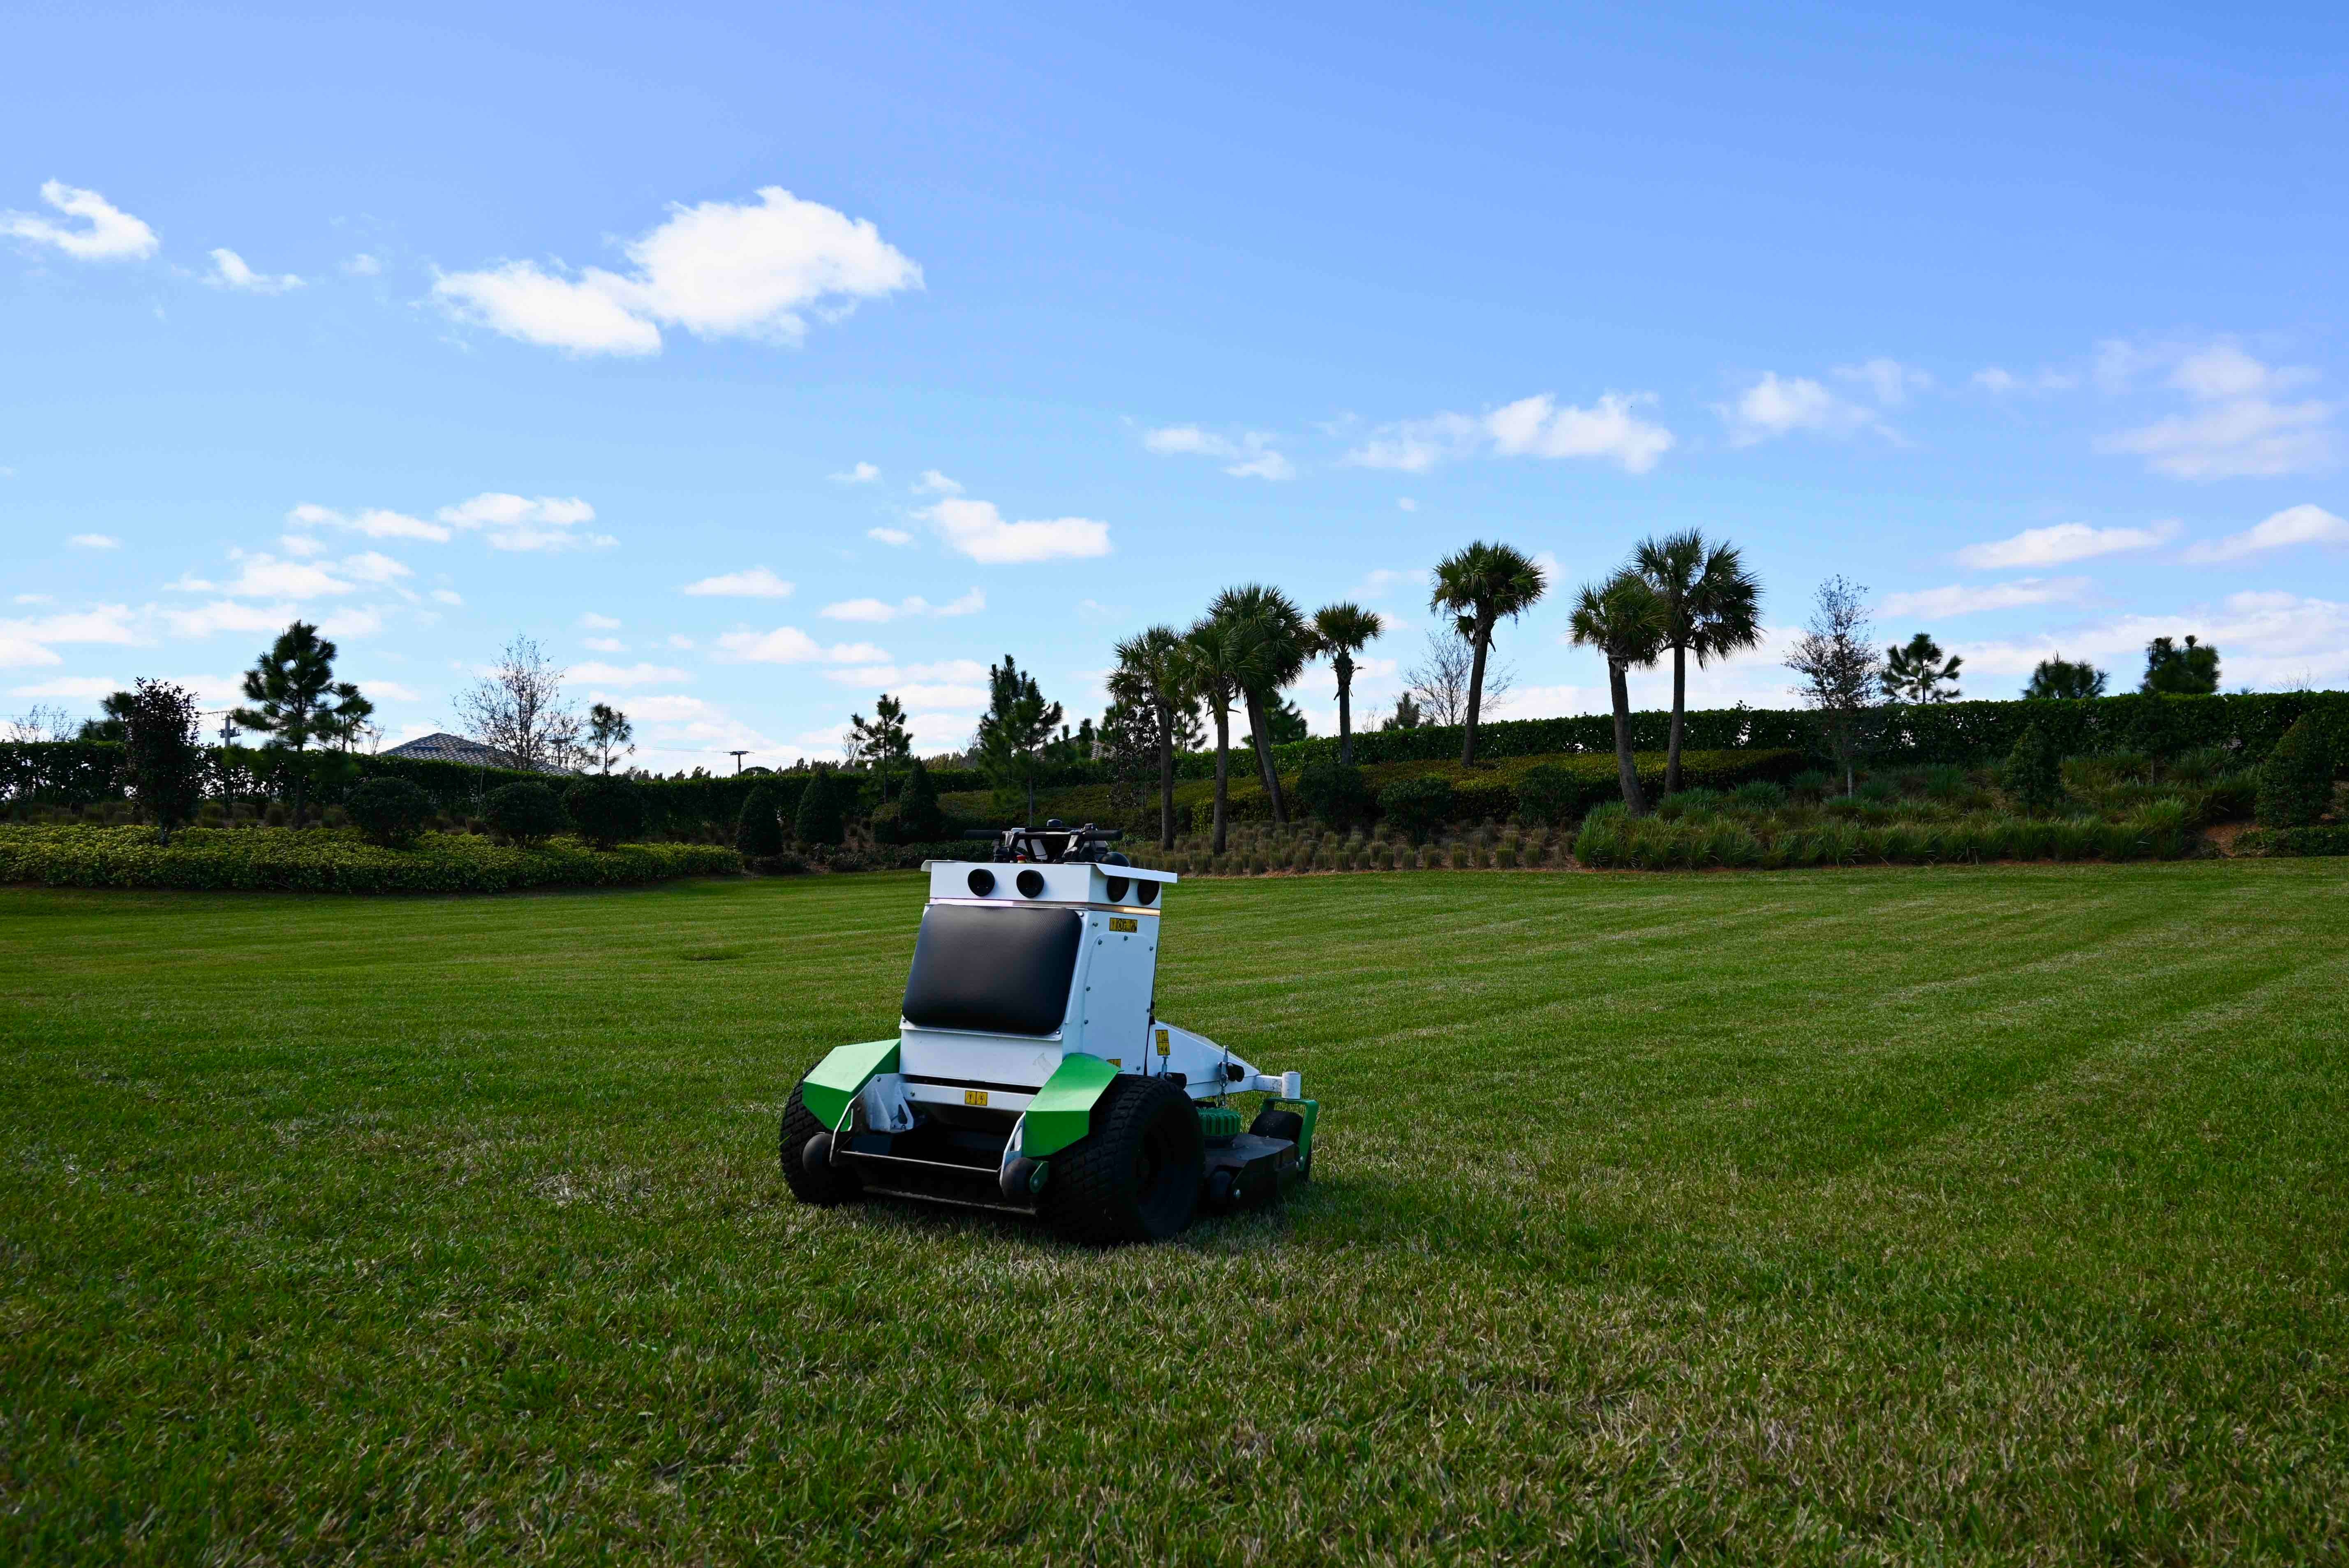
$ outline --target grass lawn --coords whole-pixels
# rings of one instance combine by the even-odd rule
[[[1160,1012],[1305,1078],[1325,1105],[1316,1183],[1283,1211],[1203,1224],[1174,1246],[1087,1254],[1012,1222],[896,1207],[798,1210],[777,1177],[774,1125],[790,1084],[827,1046],[890,1027],[923,895],[900,874],[442,901],[0,890],[0,1556],[21,1562],[636,1561],[896,1563],[1090,1562],[2341,1562],[2349,1546],[2349,877],[2339,863],[2209,863],[1643,877],[1454,873],[1210,882],[1172,893]]]

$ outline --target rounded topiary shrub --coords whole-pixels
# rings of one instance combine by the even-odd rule
[[[378,777],[366,780],[353,789],[344,806],[349,818],[373,844],[388,847],[403,846],[413,842],[431,820],[435,810],[430,797],[412,783],[395,777]]]
[[[2330,807],[2336,761],[2333,733],[2314,714],[2300,718],[2284,732],[2259,770],[2255,817],[2262,827],[2290,827],[2313,825]]]
[[[490,793],[485,803],[488,821],[502,836],[517,844],[529,845],[543,841],[569,826],[562,801],[549,785],[530,781],[505,785]]]
[[[638,839],[643,834],[646,815],[643,789],[629,779],[608,776],[582,778],[571,785],[563,798],[572,822],[597,848],[609,850],[619,843]]]
[[[2052,810],[2063,804],[2067,796],[2062,776],[2061,756],[2054,741],[2035,722],[2028,726],[2015,742],[2002,771],[2002,782],[2008,793],[2027,808],[2042,811]]]
[[[744,797],[737,823],[736,847],[746,858],[760,859],[781,854],[785,837],[779,816],[777,794],[772,787],[762,783],[753,786]]]
[[[805,781],[794,817],[792,836],[802,845],[820,846],[838,845],[844,839],[847,796],[854,787],[854,782],[825,770],[819,770]]]
[[[1420,842],[1450,816],[1453,807],[1453,787],[1449,780],[1435,774],[1402,780],[1385,786],[1378,794],[1378,805],[1390,826],[1408,835],[1414,843]]]

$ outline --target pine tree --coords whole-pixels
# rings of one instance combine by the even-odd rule
[[[295,826],[302,825],[312,741],[325,744],[349,738],[374,710],[353,683],[335,681],[333,665],[338,650],[333,642],[318,638],[316,626],[297,620],[290,625],[243,679],[243,692],[251,706],[235,709],[230,717],[236,725],[270,735],[266,748],[290,754],[294,785],[293,817]]]

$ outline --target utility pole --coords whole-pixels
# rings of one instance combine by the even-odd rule
[[[747,754],[747,750],[738,750],[728,753],[736,760],[736,771],[738,777],[741,770],[741,760]]]

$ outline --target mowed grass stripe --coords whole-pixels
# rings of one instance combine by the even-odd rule
[[[1015,1224],[891,1207],[818,1213],[790,1206],[773,1172],[773,1118],[792,1077],[827,1046],[888,1029],[919,911],[916,878],[874,877],[466,901],[0,894],[0,1051],[24,1103],[5,1126],[5,1537],[18,1554],[62,1561],[610,1558],[691,1561],[2315,1561],[2343,1555],[2344,1411],[2343,881],[2320,866],[2192,865],[1646,877],[1437,873],[1186,884],[1172,896],[1159,1010],[1274,1067],[1300,1066],[1327,1107],[1321,1179],[1284,1211],[1203,1224],[1175,1247],[1086,1255]]]

